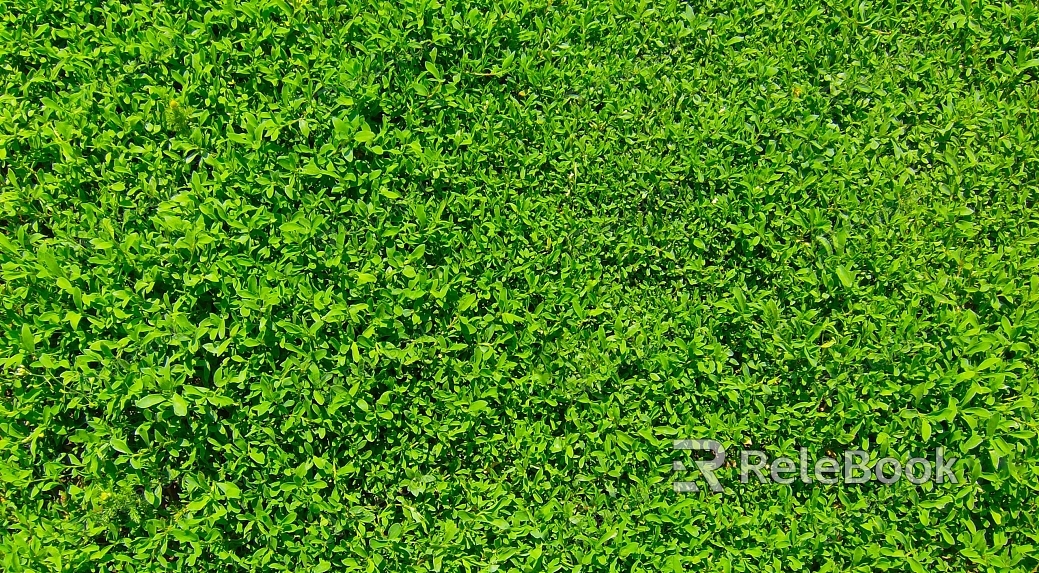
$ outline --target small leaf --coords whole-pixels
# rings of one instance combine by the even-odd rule
[[[470,294],[461,298],[458,303],[458,309],[460,312],[464,311],[468,309],[475,304],[478,298],[476,294]]]
[[[1034,58],[1027,61],[1018,69],[1019,73],[1026,71],[1032,68],[1039,67],[1039,58]]]
[[[182,417],[187,415],[187,403],[181,395],[177,394],[173,394],[171,400],[175,414]]]
[[[164,396],[157,394],[150,394],[136,401],[136,406],[139,408],[149,408],[155,405],[165,402],[167,400]]]
[[[972,450],[982,443],[983,437],[974,433],[966,442],[962,444],[960,449],[964,452],[968,452]]]
[[[21,342],[23,347],[29,354],[33,354],[35,351],[35,346],[34,337],[28,324],[23,324],[21,330]]]
[[[838,266],[836,270],[838,277],[843,285],[847,288],[851,288],[855,284],[856,284],[854,271],[851,271],[842,266]]]
[[[218,485],[219,489],[223,492],[228,499],[237,499],[241,497],[241,492],[240,488],[236,485],[230,482],[219,482]]]
[[[493,525],[501,529],[505,530],[510,529],[510,523],[502,518],[497,518],[489,522]]]
[[[375,275],[368,273],[363,272],[359,272],[357,276],[357,284],[362,285],[376,282],[377,278]]]
[[[1015,338],[1016,334],[1016,330],[1010,321],[1005,316],[1001,318],[1001,326],[1006,335],[1011,338]]]
[[[424,64],[425,68],[434,78],[439,79],[441,78],[441,73],[433,62],[427,60]]]
[[[121,439],[113,438],[110,442],[111,446],[117,451],[121,453],[128,454],[132,454],[131,450],[125,440]]]

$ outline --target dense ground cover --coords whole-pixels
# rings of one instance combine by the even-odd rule
[[[237,3],[0,0],[0,569],[15,571],[300,570],[431,571],[1033,571],[1037,565],[1037,325],[1039,321],[1039,153],[1039,14],[1030,2],[571,2],[555,0],[354,2],[255,0]],[[775,455],[860,449],[903,459],[942,447],[960,459],[958,484],[741,484],[732,467],[719,471],[725,494],[673,492],[673,439],[713,437],[730,449],[750,445]]]

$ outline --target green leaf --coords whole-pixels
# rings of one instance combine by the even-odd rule
[[[23,323],[21,330],[21,343],[24,350],[31,355],[35,353],[35,344],[34,337],[30,328],[27,323]]]
[[[179,394],[172,394],[171,400],[173,408],[175,415],[183,417],[187,415],[188,405],[184,398]]]
[[[4,250],[13,255],[17,254],[19,252],[19,248],[11,241],[7,237],[4,233],[0,232],[0,247]]]
[[[475,304],[478,298],[477,294],[473,293],[466,295],[459,299],[457,307],[459,312],[463,312],[467,310]]]
[[[378,278],[374,275],[369,273],[362,272],[358,272],[357,275],[357,284],[362,285],[376,282]]]
[[[849,270],[842,266],[838,266],[836,270],[837,275],[841,282],[846,288],[850,288],[856,284],[855,274],[853,271]]]
[[[1018,68],[1018,72],[1021,73],[1030,69],[1034,68],[1039,67],[1039,58],[1034,58],[1025,62]]]
[[[981,444],[985,440],[982,436],[975,434],[962,443],[960,447],[961,451],[965,453],[970,451],[974,449]]]
[[[438,80],[441,79],[441,72],[433,62],[427,60],[424,64],[424,66],[428,73]]]
[[[127,444],[123,439],[112,438],[110,441],[111,446],[117,451],[121,453],[128,454],[132,453],[129,446]]]
[[[158,404],[163,403],[167,400],[164,396],[157,394],[150,394],[136,401],[136,406],[143,409],[146,409]]]
[[[239,487],[233,483],[229,482],[220,482],[217,484],[219,489],[223,492],[227,499],[237,499],[241,497],[241,491]]]
[[[490,523],[498,528],[503,530],[507,530],[511,528],[511,526],[509,522],[501,518],[494,518]]]

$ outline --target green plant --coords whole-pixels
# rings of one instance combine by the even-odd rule
[[[1036,568],[1037,400],[1039,96],[1039,16],[1033,3],[800,1],[606,2],[545,0],[361,2],[247,0],[239,3],[0,0],[0,508],[0,568],[10,571],[310,570],[418,571],[1032,571]],[[957,484],[823,485],[739,483],[732,468],[719,470],[726,494],[672,492],[672,439],[710,437],[731,448],[750,443],[776,457],[804,447],[819,455],[851,448],[903,459],[942,446],[962,457]]]

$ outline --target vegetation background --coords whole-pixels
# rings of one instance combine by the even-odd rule
[[[1036,571],[1037,397],[1039,98],[1039,13],[1030,1],[707,0],[227,1],[0,0],[0,569],[7,571],[504,571]],[[942,447],[961,459],[958,484],[740,485],[732,468],[720,472],[726,494],[672,492],[673,438],[711,437],[734,449],[748,444],[778,456],[806,446],[814,457],[854,448],[903,459]]]

